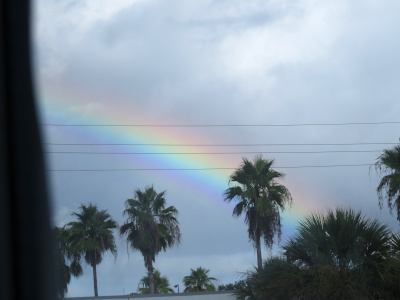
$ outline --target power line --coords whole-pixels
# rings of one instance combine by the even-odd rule
[[[362,145],[397,145],[398,143],[369,142],[362,143],[363,142],[359,143],[274,143],[236,144],[181,144],[159,143],[42,143],[45,145],[70,146],[150,146],[175,147],[173,146],[180,147],[241,147],[250,146],[248,147],[257,146],[339,146]]]
[[[104,172],[125,171],[197,171],[218,170],[233,170],[236,168],[226,168],[222,167],[220,168],[168,168],[139,168],[117,169],[60,169],[48,170],[46,171],[55,172]]]
[[[73,154],[96,155],[223,155],[246,154],[299,154],[336,153],[360,153],[381,152],[381,150],[329,150],[327,151],[249,151],[227,152],[157,152],[96,152],[90,152],[68,151],[46,151],[43,153],[50,154]]]
[[[215,167],[217,168],[138,168],[116,169],[60,169],[46,170],[52,172],[108,172],[129,171],[202,171],[225,170],[234,170],[238,168],[223,167],[219,167],[221,168]],[[344,167],[353,167],[368,166],[372,166],[372,164],[340,164],[336,165],[312,165],[298,166],[294,166],[274,167],[274,169],[288,169],[309,168],[321,168]]]
[[[362,125],[375,125],[396,124],[400,124],[400,122],[396,121],[389,121],[385,122],[358,122],[336,123],[308,123],[286,124],[63,124],[49,123],[45,123],[39,124],[42,126],[73,127],[287,127],[310,126],[339,126]]]

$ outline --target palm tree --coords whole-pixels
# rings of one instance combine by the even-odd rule
[[[68,223],[66,227],[70,232],[70,237],[71,245],[76,252],[83,256],[86,263],[92,267],[93,271],[94,293],[96,297],[98,296],[97,275],[96,267],[102,260],[102,256],[104,252],[109,251],[116,257],[117,250],[116,249],[115,241],[112,230],[113,229],[117,228],[117,224],[111,217],[106,210],[98,210],[97,206],[90,203],[88,206],[81,204],[79,212],[71,214],[76,217],[77,221]]]
[[[160,271],[156,270],[155,269],[153,273],[154,281],[154,294],[172,293],[174,292],[172,288],[170,287],[170,283],[167,277],[165,276],[161,276]],[[141,279],[139,285],[142,286],[138,289],[140,294],[148,294],[150,293],[149,282],[149,275],[148,275],[146,276],[145,276]]]
[[[373,259],[377,258],[378,253],[385,256],[389,256],[391,235],[389,229],[384,225],[380,224],[378,220],[372,220],[351,209],[344,209],[338,208],[335,210],[330,210],[325,214],[312,214],[299,223],[299,232],[294,238],[290,238],[284,248],[286,257],[290,260],[300,261],[303,265],[308,267],[315,264],[326,265],[332,265],[340,269],[349,269],[361,266],[361,262],[367,259]]]
[[[150,294],[154,294],[154,284],[153,263],[157,254],[162,250],[164,251],[176,244],[180,243],[181,234],[177,217],[178,213],[177,209],[173,206],[166,207],[165,191],[158,193],[154,190],[153,186],[149,187],[145,187],[143,191],[139,189],[135,190],[133,198],[126,200],[125,205],[126,208],[122,214],[128,218],[120,228],[119,232],[121,237],[125,237],[133,250],[139,250],[143,256],[145,266],[148,272]]]
[[[397,212],[397,218],[400,222],[400,144],[391,149],[384,149],[382,154],[378,157],[375,166],[376,170],[387,175],[383,176],[377,188],[377,191],[379,199],[379,204],[382,209],[385,198],[391,212],[394,208]]]
[[[399,266],[399,260],[393,257],[394,246],[397,242],[388,228],[377,220],[367,218],[360,213],[352,210],[339,208],[333,211],[329,211],[325,214],[312,214],[299,223],[297,234],[293,237],[282,247],[284,251],[282,257],[274,257],[265,261],[262,268],[257,268],[247,273],[246,286],[239,287],[236,293],[239,299],[289,299],[398,299],[392,295],[398,292]]]
[[[80,257],[79,253],[74,252],[71,246],[69,235],[69,231],[62,227],[54,227],[53,232],[56,244],[55,247],[55,259],[56,265],[55,265],[58,278],[57,285],[57,293],[62,299],[68,291],[68,285],[70,282],[72,276],[77,277],[81,276],[83,272],[82,267],[80,263]]]
[[[262,156],[256,156],[252,163],[245,157],[239,169],[235,170],[229,179],[229,183],[235,183],[235,186],[229,188],[224,192],[225,201],[230,202],[235,200],[237,203],[233,210],[233,216],[238,217],[244,213],[245,215],[245,222],[248,226],[248,231],[249,237],[257,251],[257,257],[258,267],[262,267],[261,246],[261,238],[263,238],[265,245],[271,248],[275,234],[280,238],[281,233],[280,210],[291,204],[292,200],[291,195],[286,187],[277,182],[284,178],[284,174],[273,170],[273,166],[274,160],[263,159]]]
[[[284,254],[288,261],[299,267],[299,272],[301,276],[305,275],[309,278],[315,275],[315,280],[322,280],[321,270],[324,270],[329,290],[336,290],[336,295],[340,298],[347,297],[350,290],[368,294],[376,294],[388,279],[388,263],[391,258],[391,251],[392,236],[388,228],[377,220],[367,218],[360,213],[349,209],[338,209],[334,211],[329,211],[325,214],[312,214],[299,224],[298,233],[295,237],[291,238],[284,247]],[[321,282],[311,281],[310,285],[320,286]]]
[[[183,280],[184,286],[185,284],[185,288],[184,292],[194,292],[211,291],[215,291],[215,286],[211,282],[217,280],[213,277],[209,277],[208,274],[210,270],[202,268],[203,267],[199,267],[195,270],[191,268],[191,273],[189,276],[185,276]]]

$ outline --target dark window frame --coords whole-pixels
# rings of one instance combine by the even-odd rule
[[[30,32],[30,2],[25,0],[0,0],[0,204],[0,276],[1,280],[0,291],[0,299],[56,299],[52,254],[52,243],[50,229],[49,206],[42,146],[33,92]]]

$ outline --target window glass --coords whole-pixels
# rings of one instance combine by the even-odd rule
[[[169,279],[171,286],[179,285],[180,291],[184,289],[182,278],[199,266],[210,270],[209,275],[217,279],[216,285],[232,283],[257,263],[256,253],[249,239],[244,215],[238,218],[231,217],[236,202],[226,203],[224,193],[230,186],[229,177],[245,158],[252,160],[258,155],[275,160],[274,169],[287,175],[281,182],[292,193],[293,205],[281,212],[282,232],[281,244],[296,232],[297,222],[309,213],[339,206],[354,208],[397,228],[396,215],[390,215],[385,203],[379,211],[376,189],[380,179],[373,166],[382,150],[397,145],[399,136],[399,40],[396,36],[400,26],[400,3],[369,1],[233,1],[79,0],[34,0],[32,30],[35,82],[53,204],[52,222],[56,226],[62,226],[76,219],[71,214],[79,211],[80,205],[96,204],[100,210],[106,210],[120,226],[124,223],[125,200],[134,197],[134,190],[152,186],[158,192],[166,191],[167,204],[176,206],[182,236],[181,244],[157,255],[154,267]],[[137,292],[139,281],[147,273],[141,253],[132,251],[115,229],[117,259],[107,252],[97,269],[99,295],[117,295]],[[84,274],[69,283],[68,296],[93,296],[92,268],[84,263]],[[271,251],[263,245],[262,254],[265,258],[280,251],[277,238]]]

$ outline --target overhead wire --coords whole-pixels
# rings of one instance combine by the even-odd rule
[[[72,151],[46,151],[43,153],[50,154],[73,154],[96,155],[225,155],[248,154],[307,154],[338,153],[362,153],[379,152],[382,150],[328,150],[326,151],[249,151],[227,152],[94,152]]]
[[[379,125],[396,124],[400,124],[400,121],[387,121],[385,122],[358,122],[336,123],[306,123],[284,124],[65,124],[49,123],[45,123],[39,124],[42,126],[71,127],[288,127],[311,126],[341,126],[364,125]]]
[[[327,150],[325,151],[245,151],[223,152],[118,152],[68,151],[45,151],[46,154],[78,154],[89,155],[87,154],[98,155],[106,154],[115,155],[196,155],[218,155],[241,154],[299,154],[334,153],[364,153],[379,152],[382,150]],[[107,172],[130,171],[198,171],[221,170],[233,170],[236,168],[230,167],[216,167],[214,168],[138,168],[116,169],[59,169],[47,170],[51,172]],[[274,167],[280,169],[318,168],[349,167],[371,166],[374,164],[333,164],[329,165],[311,165]],[[279,145],[302,146],[306,145],[309,146],[322,145],[326,146],[339,145],[366,145],[389,144],[397,144],[393,143],[369,142],[371,143],[334,143],[312,144],[250,144],[253,145]],[[239,145],[250,145],[248,144],[218,144],[221,145],[228,145],[232,146]],[[82,145],[92,146],[93,144],[77,144]],[[164,144],[151,144],[154,145],[166,145]],[[176,146],[179,144],[167,144]],[[94,144],[95,145],[100,145],[104,146],[104,144]],[[143,144],[133,144],[135,145],[139,145],[143,146]],[[206,144],[198,144],[202,146]]]
[[[339,146],[362,145],[395,145],[399,143],[395,143],[373,142],[361,142],[359,143],[259,143],[237,144],[184,144],[162,143],[42,143],[45,145],[68,146],[143,146],[182,147],[242,147],[265,146]]]
[[[394,145],[398,143],[372,142],[361,142],[359,143],[265,143],[221,144],[194,144],[154,143],[44,143],[44,145],[55,146],[144,146],[179,147],[244,147],[267,146],[344,146],[367,145]],[[400,124],[400,122],[350,122],[348,123],[309,123],[287,124],[171,124],[72,124],[40,124],[44,126],[73,127],[284,127],[307,126],[339,126],[362,125],[371,125]],[[105,152],[83,151],[46,151],[45,154],[82,154],[86,155],[90,154],[95,155],[219,155],[242,154],[297,154],[338,153],[358,153],[379,152],[382,150],[328,150],[326,151],[244,151],[222,152],[138,152]],[[215,168],[137,168],[115,169],[59,169],[47,170],[51,172],[103,172],[126,171],[197,171],[220,170],[233,170],[237,168],[225,167],[217,167]],[[353,167],[370,166],[374,164],[332,164],[330,165],[311,165],[274,167],[280,169],[311,168]]]
[[[52,172],[106,172],[127,171],[198,171],[221,170],[234,170],[237,168],[225,167],[216,167],[214,168],[136,168],[114,169],[54,169],[46,170]],[[353,167],[368,166],[372,166],[372,164],[339,164],[335,165],[315,165],[293,166],[280,166],[274,167],[274,169],[288,169],[309,168],[321,168],[344,167]]]

